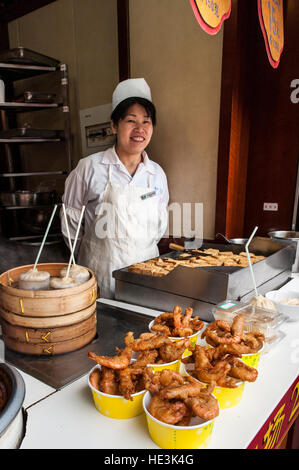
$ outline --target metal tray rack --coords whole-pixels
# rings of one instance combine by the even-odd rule
[[[207,321],[213,320],[212,309],[216,304],[228,298],[247,302],[255,293],[249,267],[208,267],[190,268],[182,266],[178,266],[167,275],[162,277],[156,277],[130,272],[127,267],[113,272],[115,280],[115,298],[118,300],[162,311],[171,311],[176,304],[182,307],[192,307],[200,318]],[[296,245],[283,246],[268,239],[262,239],[258,237],[250,244],[250,251],[258,255],[263,255],[267,257],[252,266],[258,291],[262,294],[284,284],[291,274],[291,269],[295,259]],[[202,248],[217,248],[221,251],[230,251],[237,253],[244,251],[244,246],[209,244],[203,244]],[[174,251],[163,256],[174,257],[178,256]]]

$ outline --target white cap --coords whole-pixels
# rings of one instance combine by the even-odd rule
[[[144,98],[151,101],[151,92],[149,86],[143,78],[137,78],[135,79],[128,79],[123,81],[118,84],[113,93],[112,98],[112,112],[116,107],[116,106],[124,100],[131,97],[139,97]]]

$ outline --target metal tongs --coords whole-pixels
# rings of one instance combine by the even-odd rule
[[[169,243],[169,248],[173,250],[178,252],[185,253],[196,256],[210,256],[210,254],[198,249],[202,246],[202,239],[191,239],[193,240],[188,240],[184,242],[184,246],[173,243]]]

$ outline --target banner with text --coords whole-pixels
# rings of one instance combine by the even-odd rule
[[[190,0],[190,3],[196,18],[203,30],[209,34],[214,35],[219,31],[223,22],[230,16],[231,10],[231,0]]]
[[[283,0],[258,0],[258,10],[259,20],[264,38],[267,53],[269,61],[273,68],[277,68],[279,64],[284,44],[284,32],[283,9]]]
[[[297,378],[276,407],[249,445],[247,449],[275,449],[280,445],[284,437],[294,422],[298,415],[299,409],[299,378]]]

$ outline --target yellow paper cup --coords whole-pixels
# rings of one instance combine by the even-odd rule
[[[88,384],[91,390],[95,406],[97,410],[102,414],[110,418],[123,419],[131,418],[139,415],[143,413],[143,406],[142,401],[146,391],[146,389],[132,395],[133,400],[126,400],[123,396],[117,395],[112,395],[96,390],[90,383],[89,377],[92,372],[97,368],[101,369],[101,365],[96,365],[90,372],[88,379]]]
[[[158,364],[147,364],[147,367],[151,367],[153,372],[159,372],[163,370],[164,369],[172,370],[178,373],[179,373],[180,370],[181,360],[176,360],[168,363]]]
[[[162,449],[191,449],[206,448],[210,441],[214,424],[215,418],[209,421],[205,421],[198,417],[192,418],[190,426],[182,426],[170,425],[158,420],[151,415],[148,410],[151,400],[151,393],[147,391],[143,398],[143,407],[146,415],[148,430],[152,440]]]
[[[192,343],[194,345],[196,344],[200,333],[201,333],[201,330],[198,331],[191,335],[186,337],[173,337],[169,336],[169,339],[174,342],[179,341],[183,339],[189,339]],[[189,348],[186,348],[183,354],[183,358],[188,356],[192,354],[192,352],[187,349]],[[152,327],[154,323],[154,320],[149,323],[149,330],[152,332],[156,332],[152,330]]]
[[[213,391],[214,396],[217,398],[219,405],[220,409],[225,409],[233,407],[240,403],[242,398],[243,393],[245,384],[245,382],[240,381],[235,388],[232,388],[216,386]],[[190,363],[190,364],[182,364],[182,375],[190,375],[190,371],[194,370],[194,364]],[[203,386],[207,386],[207,384],[199,381]]]
[[[259,362],[261,354],[264,348],[264,344],[261,349],[258,351],[254,353],[248,354],[242,354],[241,360],[246,364],[257,369],[258,367]]]

